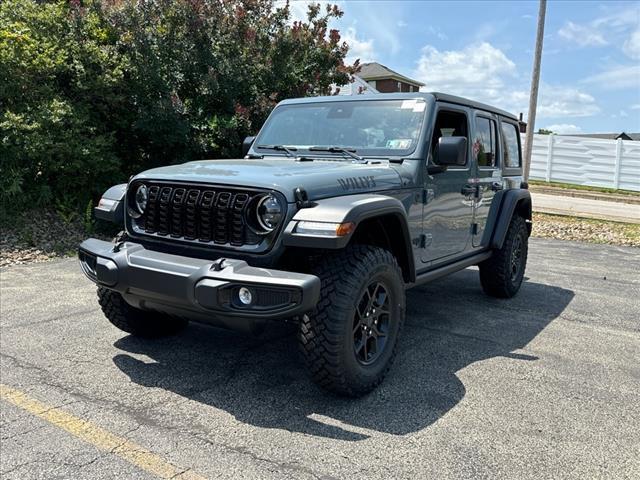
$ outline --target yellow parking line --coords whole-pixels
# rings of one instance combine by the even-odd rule
[[[139,468],[162,478],[168,479],[173,478],[183,480],[205,480],[203,477],[189,470],[173,465],[141,446],[91,423],[74,416],[58,408],[47,405],[13,388],[0,383],[0,398],[68,432],[100,449],[114,454],[124,459]]]

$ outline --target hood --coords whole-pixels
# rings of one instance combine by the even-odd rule
[[[329,161],[325,160],[297,161],[290,159],[271,158],[259,160],[202,160],[152,169],[137,175],[135,179],[164,180],[218,184],[270,189],[278,191],[285,195],[289,203],[294,201],[294,188],[301,187],[307,191],[309,199],[313,200],[347,194],[389,190],[401,186],[401,179],[395,168],[385,162],[380,164],[359,164],[348,161]]]

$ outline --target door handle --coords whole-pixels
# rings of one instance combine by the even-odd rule
[[[504,188],[502,183],[500,182],[493,182],[491,185],[491,190],[495,192],[502,190]]]
[[[461,192],[464,195],[470,195],[475,194],[477,190],[477,186],[475,185],[471,185],[467,184],[462,187]]]

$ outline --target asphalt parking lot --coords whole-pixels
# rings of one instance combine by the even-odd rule
[[[279,328],[260,339],[192,324],[179,336],[158,340],[139,340],[114,329],[99,312],[93,285],[82,276],[75,259],[6,268],[0,273],[0,347],[1,419],[0,474],[1,479],[70,478],[380,478],[640,478],[640,249],[533,239],[525,283],[518,297],[505,301],[488,298],[480,290],[476,271],[470,269],[408,292],[408,315],[399,355],[387,381],[371,395],[361,400],[344,400],[327,395],[310,383],[300,362],[291,333]]]

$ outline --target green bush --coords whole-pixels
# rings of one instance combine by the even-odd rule
[[[337,7],[311,5],[306,22],[290,22],[289,6],[275,10],[272,0],[159,0],[144,3],[136,0],[64,1],[6,0],[0,3],[0,198],[5,212],[16,212],[35,205],[50,205],[67,210],[75,207],[78,213],[112,184],[126,181],[131,174],[150,167],[196,159],[239,156],[242,138],[257,130],[275,104],[285,97],[327,94],[332,83],[343,84],[357,67],[343,64],[347,48],[336,30],[329,30],[329,22],[343,14]]]

